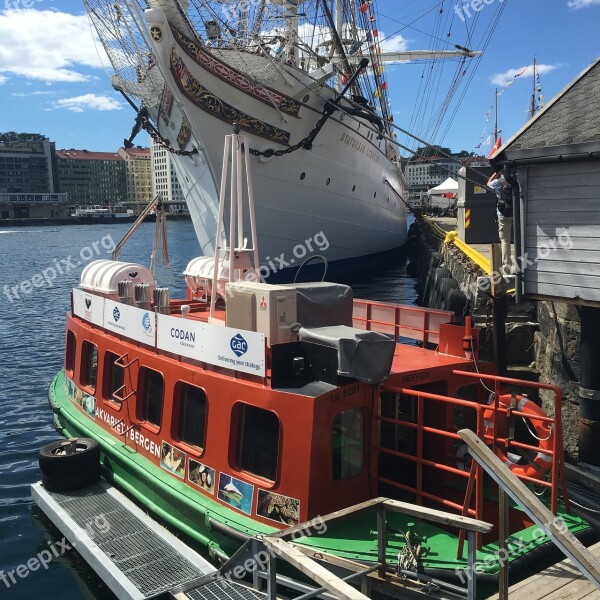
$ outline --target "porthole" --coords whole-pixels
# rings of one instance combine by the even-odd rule
[[[327,186],[329,186],[331,182],[331,178],[327,178],[326,183]]]
[[[302,172],[300,176],[300,180],[304,180],[306,176],[306,173],[304,172]]]
[[[356,189],[356,185],[353,185],[352,190],[354,193]]]
[[[377,196],[377,192],[375,192],[374,195],[374,200]]]
[[[310,99],[310,95],[308,94],[303,97],[303,103],[307,103]]]

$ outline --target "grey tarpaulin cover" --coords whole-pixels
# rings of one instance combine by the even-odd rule
[[[297,289],[297,320],[303,327],[320,327],[338,325],[352,326],[353,298],[352,289],[346,285],[324,282],[312,282],[306,283],[289,284],[285,286]]]
[[[299,332],[300,341],[310,342],[336,349],[338,354],[338,375],[350,377],[369,384],[379,384],[387,378],[390,372],[396,344],[394,340],[384,334],[361,330],[345,326],[331,326],[333,327],[301,328]]]

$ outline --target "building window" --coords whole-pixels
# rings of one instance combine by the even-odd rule
[[[364,460],[364,418],[362,409],[352,409],[339,412],[334,419],[332,432],[333,450],[333,476],[334,480],[346,479],[357,475],[363,470]]]
[[[240,469],[272,481],[276,480],[279,449],[280,426],[278,417],[272,412],[244,404],[239,406],[239,425],[237,443],[237,456]]]
[[[122,389],[124,385],[124,369],[122,366],[115,364],[119,356],[111,352],[107,352],[105,355],[105,371],[106,375],[105,386],[105,392],[104,397],[109,400],[114,400],[113,396],[117,392],[122,399],[124,395]]]
[[[205,445],[206,417],[207,409],[207,399],[204,390],[195,386],[185,383],[179,382],[176,387],[175,397],[179,409],[178,429],[175,433],[174,438],[184,443],[203,449]]]
[[[72,376],[74,371],[75,360],[76,344],[76,340],[75,336],[73,332],[69,330],[67,333],[66,341],[65,364],[65,368],[66,372]]]
[[[141,412],[140,416],[142,420],[160,428],[164,390],[164,380],[162,374],[156,371],[145,368],[140,369],[141,397]]]
[[[88,341],[84,341],[82,347],[82,364],[81,383],[92,390],[95,391],[97,379],[98,361],[98,353],[96,345]]]

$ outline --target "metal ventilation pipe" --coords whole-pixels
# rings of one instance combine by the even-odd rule
[[[120,302],[131,306],[135,305],[135,283],[129,280],[125,280],[118,283],[118,294]]]
[[[137,307],[146,310],[151,310],[151,299],[150,288],[149,284],[136,284],[135,287],[135,303]]]
[[[581,367],[579,395],[580,399],[579,420],[579,461],[600,467],[600,334],[600,308],[595,308],[584,306],[581,309]]]
[[[154,291],[154,302],[155,308],[159,314],[170,314],[170,293],[168,288],[156,288]]]

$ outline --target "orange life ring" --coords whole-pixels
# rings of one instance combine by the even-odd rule
[[[539,450],[534,458],[526,464],[519,464],[520,455],[505,452],[497,447],[496,454],[515,475],[542,479],[545,473],[552,468],[553,459],[552,455],[545,452],[554,450],[554,429],[548,422],[540,420],[536,417],[547,417],[543,410],[526,396],[516,395],[517,402],[515,410],[531,416],[529,420],[533,427],[539,444]],[[491,436],[487,432],[496,428],[496,412],[492,407],[484,410],[484,424],[486,428],[485,438],[489,440]],[[507,409],[511,405],[512,397],[509,393],[499,396],[498,405]],[[503,428],[507,426],[507,416],[503,412],[499,413]],[[489,404],[493,405],[493,397]]]

